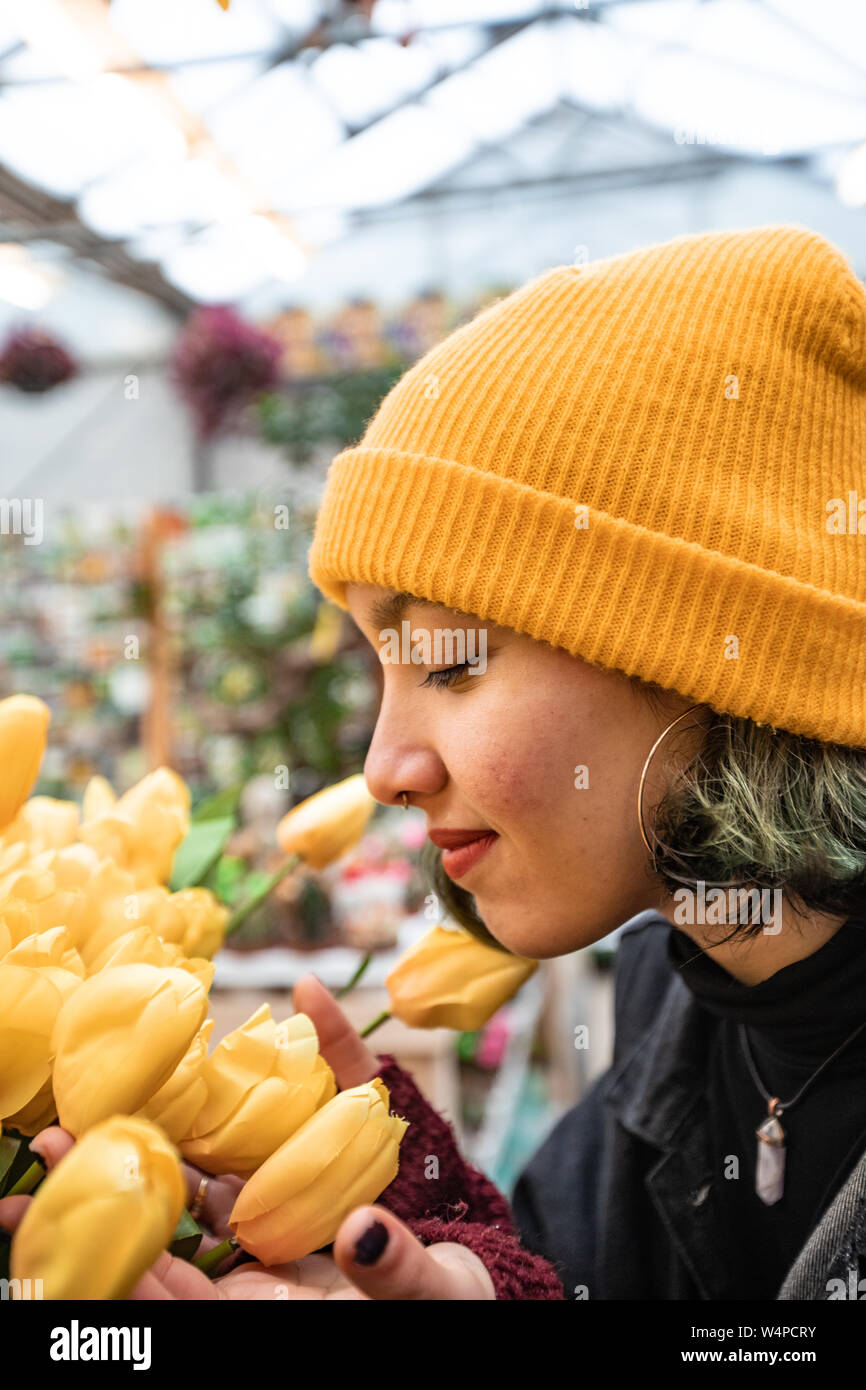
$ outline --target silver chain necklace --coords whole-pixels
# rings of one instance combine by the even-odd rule
[[[786,1147],[786,1134],[778,1118],[797,1102],[820,1074],[854,1039],[866,1026],[865,1019],[831,1054],[806,1081],[791,1100],[784,1102],[768,1093],[758,1075],[752,1057],[745,1025],[741,1022],[738,1027],[741,1044],[752,1079],[767,1103],[768,1117],[755,1132],[758,1139],[755,1190],[760,1199],[767,1205],[773,1205],[782,1197],[784,1190]]]

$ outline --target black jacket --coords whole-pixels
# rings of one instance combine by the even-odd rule
[[[651,909],[632,919],[619,936],[616,961],[614,1057],[610,1068],[596,1081],[579,1104],[563,1116],[520,1175],[512,1195],[512,1207],[525,1247],[549,1259],[561,1276],[567,1299],[723,1299],[732,1279],[725,1258],[724,1217],[709,1158],[702,1081],[712,1021],[670,966],[666,952],[670,923]],[[866,1237],[866,1157],[864,1153],[800,1251],[776,1296],[780,1299],[866,1298]]]

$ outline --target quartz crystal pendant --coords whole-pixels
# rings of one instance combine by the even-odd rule
[[[785,1151],[785,1133],[779,1120],[773,1112],[774,1102],[770,1102],[770,1116],[756,1131],[758,1143],[755,1189],[757,1194],[766,1205],[773,1205],[782,1197],[784,1189]]]

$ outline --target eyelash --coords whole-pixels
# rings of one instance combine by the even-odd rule
[[[443,670],[430,672],[422,683],[420,687],[431,686],[447,687],[452,685],[463,671],[467,670],[470,663],[464,662],[449,668],[444,668]]]

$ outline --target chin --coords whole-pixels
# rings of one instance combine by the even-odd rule
[[[514,954],[537,960],[549,959],[568,954],[588,944],[600,935],[587,932],[585,939],[576,939],[575,927],[573,922],[551,928],[550,918],[538,918],[516,917],[514,913],[495,909],[485,911],[483,905],[476,898],[476,907],[486,927],[501,945]]]
[[[618,918],[609,926],[606,918],[599,923],[599,917],[591,922],[575,922],[574,917],[558,922],[552,922],[552,914],[524,916],[511,910],[493,908],[485,910],[483,903],[476,898],[476,907],[486,927],[501,945],[515,954],[538,960],[549,959],[567,955],[591,945],[605,937],[628,918]]]

